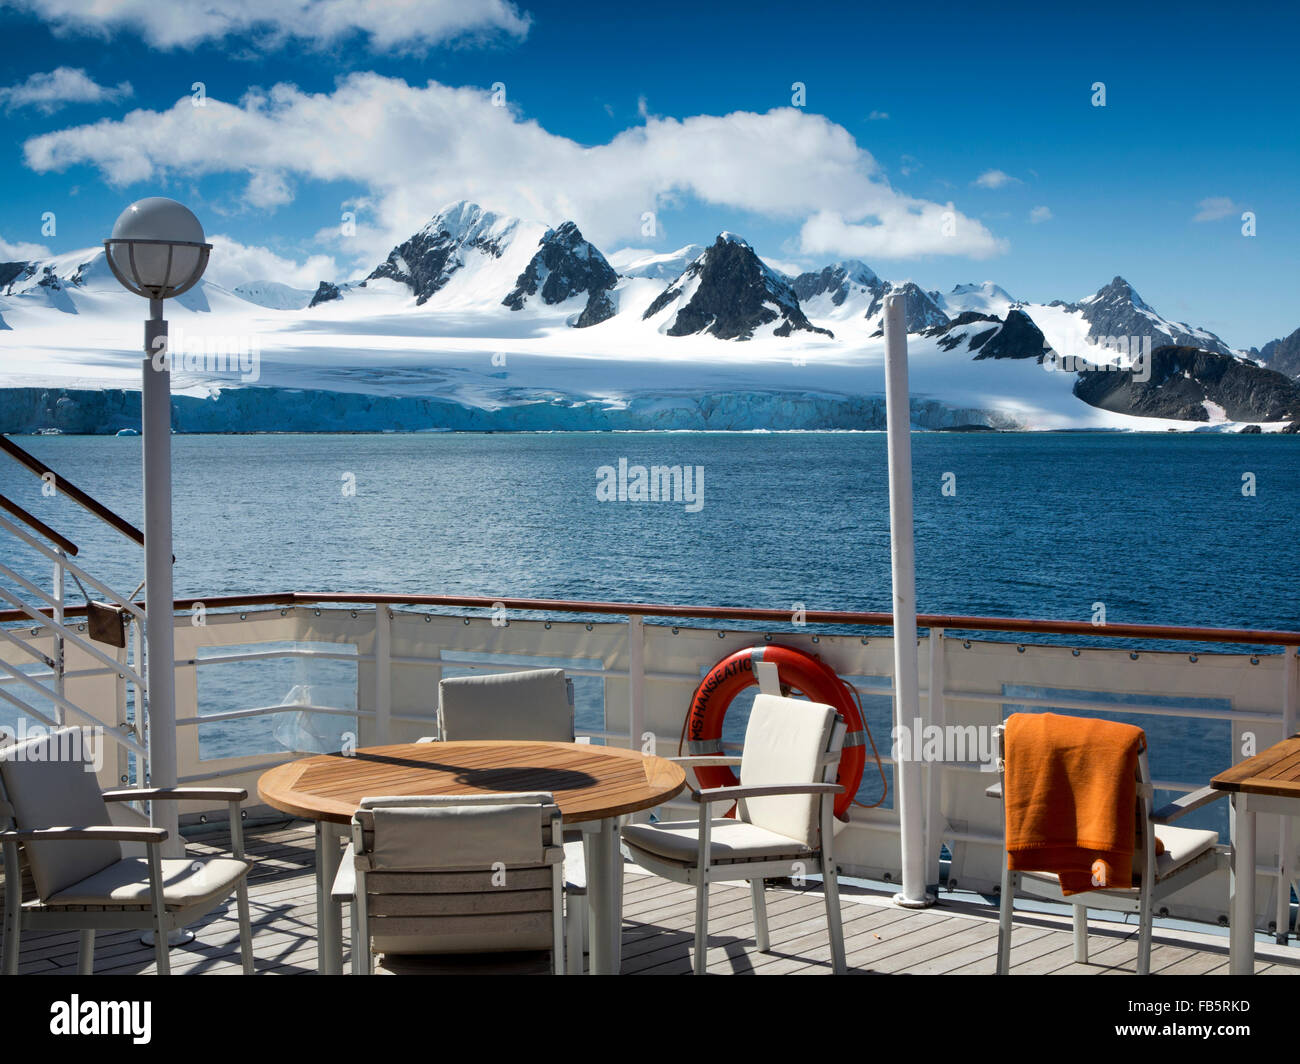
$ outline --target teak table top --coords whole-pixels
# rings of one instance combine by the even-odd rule
[[[364,796],[437,795],[542,791],[552,793],[566,824],[610,818],[654,807],[674,797],[685,785],[685,771],[673,762],[631,750],[574,743],[509,741],[466,741],[405,744],[356,749],[352,754],[317,755],[271,768],[260,777],[257,790],[262,800],[278,810],[309,819],[347,824]]]
[[[1300,735],[1294,735],[1217,775],[1211,781],[1211,786],[1217,789],[1232,792],[1293,798],[1300,798]]]

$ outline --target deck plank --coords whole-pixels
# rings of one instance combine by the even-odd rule
[[[842,918],[849,971],[854,973],[991,974],[996,966],[997,906],[944,895],[942,904],[927,910],[906,910],[889,905],[887,893],[841,884]],[[313,974],[318,966],[313,826],[299,821],[275,821],[246,827],[246,851],[256,863],[248,883],[257,971],[268,974]],[[710,885],[710,974],[829,974],[831,967],[823,896],[819,884],[797,890],[787,883],[769,884],[766,895],[772,949],[760,954],[755,947],[751,895],[745,883],[719,883]],[[628,866],[624,887],[623,973],[627,974],[685,974],[692,970],[695,890]],[[1089,964],[1075,964],[1068,916],[1018,912],[1012,938],[1013,974],[1129,974],[1136,969],[1136,926],[1112,924],[1091,929]],[[172,949],[171,966],[177,974],[237,974],[241,971],[234,899],[195,925],[196,941]],[[546,953],[485,957],[405,959],[375,968],[379,974],[542,974],[550,970]],[[1202,947],[1161,928],[1153,945],[1152,971],[1161,974],[1208,974],[1227,970],[1227,945]],[[77,968],[77,933],[65,931],[28,932],[21,942],[20,971],[26,974],[73,974]],[[106,974],[148,974],[154,971],[154,950],[140,942],[139,931],[100,931],[96,945],[95,972]],[[217,830],[187,839],[188,852],[195,857],[227,852],[228,836]],[[1292,958],[1277,951],[1259,961],[1260,974],[1300,974],[1300,948]],[[344,971],[350,971],[350,914],[344,907]]]

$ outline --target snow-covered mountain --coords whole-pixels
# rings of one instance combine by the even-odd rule
[[[705,250],[703,246],[696,244],[689,244],[672,252],[660,253],[643,249],[631,248],[623,249],[608,256],[609,264],[622,276],[654,279],[667,282],[676,278]]]
[[[260,280],[237,285],[231,290],[238,296],[260,306],[276,310],[299,310],[308,306],[314,298],[314,293],[310,290],[298,289],[282,283],[264,280]]]
[[[1117,276],[1098,292],[1072,305],[1090,325],[1088,336],[1093,340],[1110,337],[1158,334],[1169,344],[1187,346],[1229,355],[1235,354],[1219,337],[1208,331],[1165,319],[1143,301],[1131,285],[1123,277]]]
[[[797,295],[785,277],[764,264],[745,240],[725,231],[668,286],[641,315],[668,337],[705,333],[726,340],[748,340],[771,324],[771,336],[789,337],[795,330],[832,336],[830,330],[812,325],[803,312]]]
[[[573,323],[577,328],[587,327],[605,321],[616,312],[609,293],[620,279],[600,251],[584,238],[575,223],[568,221],[556,229],[547,231],[539,242],[539,248],[517,280],[515,287],[503,300],[503,304],[513,310],[522,310],[529,298],[538,295],[545,304],[552,306],[586,295],[586,305]]]
[[[547,234],[544,226],[496,214],[466,200],[445,207],[423,228],[391,251],[387,259],[369,274],[366,281],[387,279],[408,287],[419,307],[450,286],[449,294],[471,302],[489,299],[484,291],[494,287],[506,293],[528,266],[535,248]]]
[[[952,291],[942,296],[938,301],[943,310],[951,317],[955,317],[964,312],[976,312],[1004,318],[1008,311],[1017,301],[1004,289],[991,281],[986,281],[980,284],[960,284],[955,286]]]
[[[174,337],[207,342],[217,333],[253,341],[261,353],[257,375],[233,378],[200,359],[178,360],[175,379],[189,428],[364,427],[431,428],[877,428],[883,424],[883,305],[890,291],[904,295],[916,424],[934,429],[976,423],[998,427],[1221,428],[1290,415],[1290,385],[1229,349],[1217,335],[1159,316],[1122,277],[1077,302],[1022,303],[992,281],[929,292],[914,280],[886,281],[862,261],[838,262],[790,277],[769,266],[743,238],[724,232],[711,243],[662,252],[631,248],[605,255],[568,218],[531,222],[461,201],[445,207],[359,279],[322,278],[315,292],[265,277],[229,289],[206,280],[168,306]],[[98,247],[31,262],[0,263],[0,429],[128,427],[129,391],[138,387],[140,300],[117,285]],[[1141,378],[1155,351],[1197,347],[1213,358],[1161,354],[1161,365],[1176,367],[1153,384]],[[1285,372],[1295,336],[1250,354]],[[1079,359],[1069,372],[1054,372],[1062,355]],[[91,402],[88,389],[119,397]]]

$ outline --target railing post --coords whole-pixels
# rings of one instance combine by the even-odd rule
[[[62,548],[55,548],[56,558],[54,565],[52,595],[56,601],[52,611],[54,627],[53,631],[54,691],[60,698],[65,696],[65,642],[61,633],[65,620],[65,569],[63,563],[66,554]],[[54,707],[55,718],[61,726],[66,723],[62,708],[56,703]]]
[[[941,806],[941,792],[944,770],[942,761],[925,765],[927,782],[925,815],[926,879],[927,890],[938,894],[941,870],[940,854],[943,836],[943,818]],[[945,724],[944,678],[944,629],[932,628],[929,634],[929,664],[928,697],[929,723],[941,729]]]
[[[638,749],[642,746],[645,725],[644,710],[644,618],[638,615],[629,615],[627,636],[628,642],[629,725],[630,749]]]
[[[392,615],[389,607],[383,604],[376,604],[374,612],[375,622],[374,665],[375,671],[374,697],[376,745],[383,745],[390,742],[391,712],[391,625]]]
[[[1277,944],[1286,944],[1290,929],[1290,904],[1291,886],[1294,875],[1291,852],[1293,843],[1292,818],[1284,815],[1280,817],[1277,863],[1278,872],[1275,917],[1275,935]],[[1297,655],[1300,650],[1294,646],[1284,647],[1282,686],[1282,737],[1286,738],[1296,732],[1297,722],[1298,679],[1297,672],[1300,662]]]

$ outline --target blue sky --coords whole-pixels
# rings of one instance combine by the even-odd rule
[[[94,19],[69,17],[73,0],[0,0],[6,71],[0,95],[5,124],[0,254],[70,250],[100,241],[126,202],[159,192],[187,201],[225,242],[225,282],[243,270],[308,286],[370,265],[441,205],[459,197],[557,223],[571,216],[607,253],[626,245],[667,250],[732,229],[783,269],[857,256],[885,276],[948,290],[954,283],[992,279],[1023,300],[1078,299],[1122,273],[1163,315],[1211,328],[1235,346],[1257,345],[1299,327],[1300,234],[1295,13],[1179,4],[1162,11],[1096,4],[1047,13],[1038,5],[832,5],[664,3],[633,13],[615,4],[427,0],[417,17],[392,17],[392,6],[310,0],[151,3],[103,0]],[[934,240],[934,223],[949,209],[956,215],[955,238]],[[339,235],[343,210],[356,211],[357,235]],[[193,82],[204,82],[207,106],[191,106]],[[1242,235],[1242,212],[1255,212],[1256,236]],[[1106,107],[1092,106],[1094,82],[1105,83]],[[654,236],[641,233],[645,209],[655,212]],[[504,84],[505,108],[492,108],[494,84]],[[53,211],[58,230],[42,234],[42,214]],[[792,107],[793,83],[805,85],[803,107]]]

